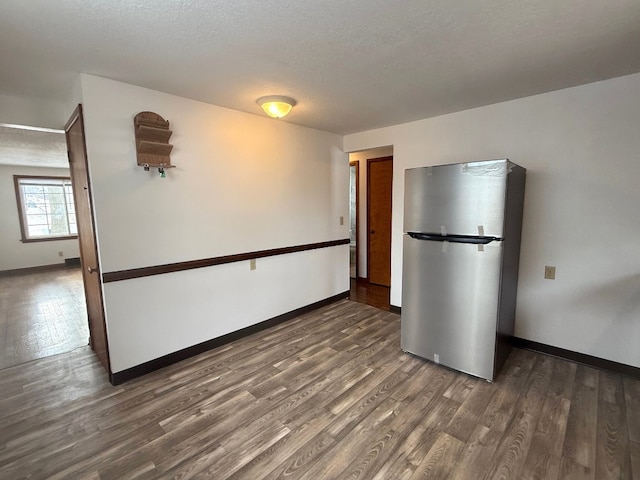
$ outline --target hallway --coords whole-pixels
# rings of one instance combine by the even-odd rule
[[[89,333],[81,272],[79,267],[69,268],[61,267],[60,269],[26,274],[0,274],[0,369],[37,359],[69,351],[88,344]]]

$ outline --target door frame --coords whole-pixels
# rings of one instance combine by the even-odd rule
[[[355,250],[355,280],[357,281],[359,277],[359,245],[360,241],[359,236],[360,226],[359,228],[360,220],[359,210],[360,204],[360,190],[359,186],[360,180],[360,162],[357,160],[348,162],[350,167],[355,166],[355,237],[356,241]],[[351,204],[351,198],[350,201]]]
[[[366,281],[370,283],[370,274],[371,270],[370,266],[371,250],[371,237],[370,220],[371,214],[370,210],[371,198],[371,183],[370,166],[372,162],[391,161],[392,169],[392,175],[391,182],[393,187],[393,155],[389,156],[367,159],[367,202],[366,209],[367,211],[366,216],[367,226],[366,230],[367,234],[367,253],[366,257],[367,265],[367,274]],[[388,253],[390,267],[391,265],[391,247]],[[391,213],[390,222],[392,219],[393,211]],[[389,208],[393,208],[391,204]],[[391,224],[390,229],[393,228]]]
[[[87,191],[90,215],[90,227],[93,239],[92,246],[96,260],[96,273],[99,287],[97,294],[99,301],[99,305],[96,305],[101,317],[98,321],[101,325],[104,334],[104,338],[106,359],[106,365],[101,361],[109,374],[110,380],[112,375],[109,350],[108,338],[106,332],[105,310],[104,305],[102,276],[97,249],[95,219],[91,180],[89,174],[88,158],[87,153],[82,104],[78,105],[65,125],[64,129],[67,146],[67,153],[70,166],[70,175],[73,192],[80,188],[78,179],[74,173],[72,166],[71,152],[69,146],[69,140],[70,130],[78,121],[82,136],[82,146],[84,157],[84,165],[86,173],[86,179]],[[83,283],[89,328],[89,344],[95,352],[95,338],[96,332],[93,331],[92,324],[90,316],[93,309],[89,306],[90,299],[87,290],[88,274],[86,260],[83,255],[83,249],[81,244],[79,250],[80,255]],[[81,234],[80,222],[88,220],[77,216],[76,221],[78,224],[78,241],[81,241]],[[75,193],[74,194],[74,201],[76,214],[78,210]]]

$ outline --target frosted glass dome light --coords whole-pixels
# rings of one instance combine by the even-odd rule
[[[295,100],[289,97],[277,95],[272,95],[259,98],[257,102],[270,117],[277,118],[281,118],[287,115],[296,104]]]

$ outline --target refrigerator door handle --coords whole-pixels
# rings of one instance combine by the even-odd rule
[[[445,241],[456,243],[461,243],[481,245],[485,245],[495,241],[501,240],[500,238],[491,236],[479,236],[457,235],[447,235],[412,232],[406,232],[410,237],[419,240],[444,242]]]

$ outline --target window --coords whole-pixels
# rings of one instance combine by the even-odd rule
[[[77,238],[77,227],[71,182],[69,177],[43,177],[14,175],[14,180],[23,242]]]

